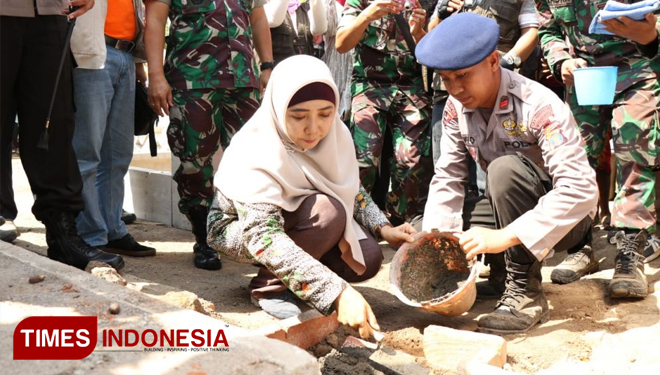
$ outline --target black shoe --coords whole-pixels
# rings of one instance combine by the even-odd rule
[[[122,209],[121,218],[121,219],[126,225],[131,224],[137,220],[136,215],[133,213],[128,212]]]
[[[494,312],[480,317],[477,323],[479,331],[487,333],[506,334],[522,333],[527,331],[538,323],[546,322],[549,318],[549,307],[542,290],[541,264],[536,260],[532,265],[517,264],[510,261],[507,265],[507,272],[506,289]]]
[[[207,241],[207,224],[208,208],[201,206],[197,206],[189,209],[187,216],[192,226],[192,231],[195,236],[196,242],[193,248],[194,254],[194,264],[197,268],[209,270],[218,270],[222,268],[222,264],[219,258],[216,250],[208,246]]]
[[[153,256],[157,254],[155,248],[150,247],[139,244],[130,234],[126,234],[125,236],[117,240],[109,241],[107,245],[101,247],[103,250],[110,253],[140,257]]]
[[[477,297],[483,299],[498,299],[502,297],[506,287],[505,285],[507,276],[506,266],[504,258],[504,253],[498,254],[485,254],[484,261],[490,268],[487,281],[481,281],[476,283]]]
[[[124,265],[122,257],[104,252],[86,243],[78,234],[74,214],[67,211],[55,211],[44,218],[43,222],[46,227],[46,240],[48,245],[47,256],[52,259],[75,267],[84,270],[90,261],[96,261],[105,263],[119,271]]]

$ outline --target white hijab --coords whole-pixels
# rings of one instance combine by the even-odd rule
[[[289,212],[295,211],[306,197],[320,192],[336,199],[343,205],[347,218],[343,239],[339,243],[343,259],[356,273],[363,274],[366,265],[358,240],[367,237],[353,218],[354,202],[360,186],[358,167],[351,133],[336,115],[328,135],[311,150],[305,150],[297,146],[288,135],[285,124],[286,110],[291,99],[298,90],[311,83],[318,82],[324,83],[331,87],[335,94],[335,106],[339,103],[338,91],[327,66],[321,60],[305,55],[297,55],[284,60],[273,70],[260,107],[251,119],[234,136],[224,154],[214,179],[214,185],[229,199],[244,203],[261,203],[274,204]]]

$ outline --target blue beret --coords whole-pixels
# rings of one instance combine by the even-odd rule
[[[494,20],[472,13],[458,13],[447,18],[425,36],[422,39],[416,47],[415,54],[421,64],[433,69],[450,70],[458,70],[473,66],[481,62],[494,51],[498,43],[500,33],[498,24]]]

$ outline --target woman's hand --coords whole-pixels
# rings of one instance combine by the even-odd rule
[[[387,226],[381,228],[380,234],[383,240],[387,241],[391,246],[395,247],[399,247],[405,242],[413,242],[413,234],[418,233],[412,225],[408,223],[405,223],[397,227]]]
[[[164,75],[161,74],[157,75],[151,75],[150,73],[148,92],[148,97],[149,103],[154,111],[161,117],[165,114],[169,116],[169,108],[173,106],[173,102],[171,88]]]
[[[360,335],[363,339],[367,339],[373,335],[375,331],[380,331],[380,328],[370,306],[363,296],[352,287],[348,285],[337,298],[334,303],[338,314],[338,319],[339,323],[358,329]]]

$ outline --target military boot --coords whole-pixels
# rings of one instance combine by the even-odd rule
[[[118,270],[124,266],[124,262],[121,256],[107,253],[89,245],[79,236],[76,225],[74,213],[66,211],[57,211],[46,216],[43,221],[46,228],[47,254],[49,258],[84,270],[90,261],[96,261],[105,263]]]
[[[547,321],[549,317],[549,310],[547,301],[543,293],[542,286],[541,263],[535,258],[533,264],[521,264],[507,261],[507,270],[506,289],[494,312],[480,317],[478,321],[478,327],[481,332],[500,334],[510,334],[526,332],[538,323]]]
[[[507,273],[504,257],[504,253],[498,254],[485,254],[485,260],[490,267],[490,270],[487,281],[481,281],[476,283],[477,297],[484,299],[494,299],[501,298],[505,290],[505,285]]]
[[[625,298],[629,297],[640,298],[646,297],[648,293],[648,286],[644,270],[644,258],[642,254],[647,242],[647,235],[646,231],[642,230],[636,233],[632,232],[627,233],[621,229],[614,237],[617,247],[617,254],[615,258],[615,272],[609,285],[610,295],[613,298]]]
[[[591,240],[578,251],[569,255],[558,265],[554,269],[551,274],[551,279],[553,283],[562,284],[567,284],[579,280],[582,276],[599,271],[599,264],[595,257],[595,255],[591,245]]]
[[[208,246],[207,241],[207,224],[208,208],[201,206],[196,206],[189,209],[187,216],[192,226],[192,231],[195,236],[196,243],[193,248],[194,252],[194,264],[196,268],[211,270],[217,270],[221,269],[222,265],[216,250]]]

